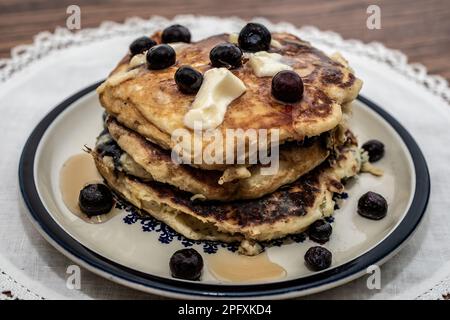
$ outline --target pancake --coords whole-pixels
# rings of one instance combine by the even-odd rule
[[[123,151],[127,160],[126,165],[122,165],[124,172],[141,178],[145,178],[169,184],[204,199],[226,201],[238,199],[252,199],[261,197],[276,190],[283,185],[293,182],[301,176],[315,168],[327,158],[329,154],[326,144],[327,135],[300,143],[287,143],[280,148],[279,157],[279,167],[275,174],[269,175],[261,174],[262,165],[255,165],[248,168],[243,168],[248,174],[241,177],[236,173],[218,171],[197,169],[187,165],[180,165],[173,162],[169,151],[165,150],[150,142],[138,134],[122,126],[110,116],[105,123],[109,133]],[[103,139],[99,139],[99,148],[104,143]],[[142,171],[148,172],[147,177]],[[230,182],[221,183],[225,180]],[[130,160],[134,161],[133,165]]]
[[[279,129],[279,144],[291,140],[301,141],[306,137],[317,136],[336,127],[342,119],[341,106],[355,99],[363,83],[355,77],[345,60],[338,56],[331,58],[309,44],[292,35],[284,33],[273,33],[272,37],[281,45],[269,50],[283,55],[296,72],[301,76],[304,83],[304,93],[301,101],[293,104],[283,104],[273,99],[270,91],[271,85],[271,77],[256,78],[250,67],[245,64],[240,68],[231,71],[247,86],[246,92],[229,105],[224,120],[217,128],[225,138],[226,129]],[[230,35],[222,34],[205,39],[198,42],[184,45],[177,49],[177,64],[163,70],[148,70],[145,64],[130,67],[130,55],[125,56],[104,84],[98,88],[99,98],[103,107],[121,123],[163,148],[170,149],[175,146],[170,137],[175,130],[185,128],[183,120],[196,95],[181,94],[174,82],[174,73],[180,65],[190,65],[202,72],[210,70],[209,52],[217,44],[228,41]],[[223,165],[201,163],[197,166],[207,170],[224,169]],[[158,41],[158,35],[153,37]],[[208,145],[206,140],[203,145]]]
[[[358,172],[361,165],[360,151],[353,136],[347,131],[348,140],[345,145],[340,147],[340,155],[324,163],[291,184],[281,188],[274,192],[259,199],[232,201],[226,203],[214,201],[205,201],[191,200],[191,194],[180,190],[167,184],[154,181],[144,181],[116,170],[113,166],[95,151],[91,152],[100,173],[110,187],[135,206],[142,210],[142,214],[148,214],[164,222],[178,232],[189,238],[197,240],[219,240],[229,242],[242,240],[263,241],[279,238],[304,231],[313,222],[332,214],[334,210],[333,193],[343,193],[344,187],[341,180],[355,176]]]

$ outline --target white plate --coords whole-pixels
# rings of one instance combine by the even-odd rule
[[[429,178],[426,163],[417,145],[403,127],[384,111],[363,97],[354,102],[352,119],[349,124],[361,143],[372,138],[385,142],[386,156],[376,164],[386,172],[381,179],[364,173],[347,185],[348,198],[335,213],[331,240],[325,245],[333,254],[333,263],[331,268],[319,273],[311,272],[305,267],[303,257],[307,249],[316,244],[307,239],[301,242],[293,242],[270,246],[267,250],[270,260],[282,266],[287,272],[286,278],[277,281],[234,285],[220,282],[205,269],[200,283],[172,279],[169,272],[168,262],[173,252],[186,246],[191,246],[201,253],[207,262],[207,256],[221,250],[233,249],[219,243],[207,242],[194,243],[173,232],[170,228],[154,220],[142,220],[124,211],[105,223],[99,224],[89,224],[73,215],[63,204],[59,187],[59,171],[63,164],[70,156],[80,153],[84,145],[93,146],[96,137],[102,128],[102,111],[95,93],[95,84],[69,98],[53,110],[35,129],[24,148],[20,164],[19,177],[23,198],[30,211],[30,217],[39,231],[61,252],[87,268],[109,279],[140,290],[175,297],[291,297],[313,293],[342,284],[364,273],[369,265],[382,263],[395,253],[416,228],[425,210],[429,193]],[[374,221],[363,218],[356,213],[356,204],[359,197],[367,191],[379,192],[387,199],[389,206],[388,216],[380,221]]]

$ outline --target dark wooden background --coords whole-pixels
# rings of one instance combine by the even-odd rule
[[[199,0],[158,0],[134,1],[116,0],[111,1],[95,0],[0,0],[0,58],[8,57],[11,48],[19,44],[31,42],[34,34],[44,30],[52,30],[57,26],[65,26],[67,6],[73,4],[80,5],[82,27],[95,27],[103,20],[123,21],[127,17],[136,15],[143,17],[158,15],[169,17],[179,14],[190,13],[223,16],[235,15],[248,19],[254,16],[264,16],[275,22],[288,21],[298,26],[307,25],[314,25],[324,30],[333,30],[340,33],[346,38],[356,38],[365,41],[381,41],[389,47],[402,50],[409,56],[411,62],[420,62],[427,66],[431,73],[439,74],[450,80],[450,0],[399,0],[369,1],[347,0],[336,1],[316,0],[221,0],[217,1]],[[381,30],[369,30],[366,26],[367,15],[366,10],[369,4],[378,4],[381,9]]]

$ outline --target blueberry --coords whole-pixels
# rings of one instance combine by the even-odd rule
[[[325,248],[318,246],[314,246],[316,247],[311,247],[306,253],[304,257],[306,263],[308,267],[315,271],[320,271],[328,268],[331,266],[332,258],[332,253],[328,250]]]
[[[142,53],[147,50],[156,45],[156,42],[150,38],[146,36],[141,37],[136,39],[130,44],[129,49],[132,56]]]
[[[102,157],[107,156],[112,157],[116,168],[120,167],[120,158],[123,153],[122,149],[119,146],[116,141],[111,138],[111,139],[103,143],[96,146],[96,150]]]
[[[168,27],[164,29],[162,33],[161,38],[162,43],[166,43],[181,42],[190,43],[191,39],[191,35],[189,30],[185,27],[181,25],[177,24]]]
[[[181,66],[176,72],[174,77],[177,85],[180,91],[187,94],[197,93],[203,81],[203,75],[199,72],[191,67],[187,66]]]
[[[108,129],[108,127],[107,129],[104,125],[104,127],[100,133],[98,137],[102,137],[101,136],[109,134]]]
[[[370,140],[363,144],[362,149],[363,149],[368,152],[370,162],[375,162],[381,159],[384,155],[384,144],[381,142],[377,140]]]
[[[166,44],[160,44],[162,45],[157,45],[148,50],[146,57],[147,62],[149,69],[158,70],[167,68],[175,64],[176,58],[176,54],[173,48]]]
[[[108,118],[108,114],[105,110],[102,114],[102,121],[105,122],[106,122],[107,116]]]
[[[240,48],[246,51],[256,52],[259,51],[265,51],[269,50],[271,41],[271,34],[268,29],[264,26],[258,23],[248,23],[239,33],[238,41]]]
[[[328,241],[332,233],[332,228],[331,224],[324,220],[317,220],[309,227],[308,232],[309,238],[314,241],[318,243],[322,244]]]
[[[196,250],[192,249],[183,249],[175,252],[172,256],[169,263],[170,269],[173,277],[182,279],[191,280],[199,280],[202,272],[203,266],[203,260],[200,254]]]
[[[360,215],[369,219],[375,220],[379,220],[385,217],[388,209],[388,205],[386,199],[381,195],[377,193],[369,191],[362,196],[361,197],[358,202],[358,207],[357,211]]]
[[[272,95],[278,100],[288,103],[294,103],[300,101],[303,95],[304,88],[302,79],[296,72],[292,71],[280,71],[273,77],[272,82]]]
[[[215,46],[210,52],[210,58],[212,66],[215,67],[236,68],[242,66],[242,52],[240,48],[233,44],[229,43],[223,43]]]
[[[89,216],[89,217],[108,213],[112,209],[113,203],[113,198],[110,189],[103,184],[89,184],[83,188],[80,192],[79,197],[79,206],[82,212]]]

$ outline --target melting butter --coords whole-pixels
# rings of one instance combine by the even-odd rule
[[[254,74],[258,77],[266,77],[273,76],[277,73],[284,70],[293,70],[292,67],[282,62],[283,57],[279,54],[275,53],[270,53],[266,51],[260,51],[250,55],[248,63],[253,70]]]
[[[201,129],[211,129],[215,128],[223,122],[226,111],[229,104],[239,97],[246,91],[246,87],[242,81],[226,68],[214,68],[205,72],[203,82],[190,109],[186,114],[184,118],[184,124],[193,130],[195,125],[201,125]]]
[[[129,68],[133,68],[144,64],[146,63],[146,52],[143,53],[134,55],[131,59],[129,63]]]
[[[229,36],[229,40],[228,41],[233,44],[238,44],[238,42],[239,34],[235,33],[231,33]]]
[[[126,72],[120,72],[109,77],[106,81],[108,85],[115,86],[119,84],[135,77],[136,77],[139,72],[139,70],[138,69],[134,69]]]
[[[100,94],[104,91],[107,86],[116,86],[130,79],[134,78],[139,74],[140,70],[138,69],[134,69],[127,71],[123,72],[119,72],[111,76],[96,89],[97,93]]]
[[[181,49],[182,49],[189,45],[188,43],[180,42],[176,42],[172,43],[168,43],[168,45],[172,47],[177,54]]]
[[[234,253],[224,250],[220,250],[216,254],[208,256],[206,262],[209,270],[214,277],[221,281],[238,283],[249,282],[253,282],[265,280],[274,280],[282,278],[286,276],[286,272],[284,268],[270,260],[266,252],[260,254],[255,256],[246,256]]]
[[[272,39],[271,42],[271,46],[272,46],[278,49],[282,48],[283,46],[278,40]]]

